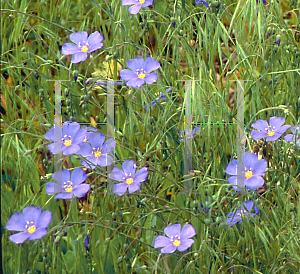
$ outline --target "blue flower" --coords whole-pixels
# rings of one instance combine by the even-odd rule
[[[200,130],[200,126],[196,126],[198,127],[195,127],[192,131],[188,129],[186,131],[186,137],[189,139],[191,139],[195,137],[197,135],[192,135],[195,133],[199,131]],[[179,133],[179,134],[182,138],[184,135],[184,131],[180,132]],[[185,139],[181,139],[179,141],[181,142]]]
[[[76,153],[80,150],[80,144],[84,141],[86,134],[87,130],[85,129],[80,129],[80,124],[76,122],[73,122],[67,121],[63,123],[62,136],[58,136],[58,138],[61,138],[61,150],[64,155],[68,155]],[[46,132],[45,138],[52,141],[55,141],[54,128],[53,126],[47,133]],[[51,143],[53,144],[48,145],[49,150],[54,154],[57,154],[61,151],[55,150],[55,143]]]
[[[228,216],[227,222],[230,227],[238,222],[241,223],[242,221],[242,216],[250,217],[249,212],[254,218],[260,211],[255,205],[255,213],[251,213],[251,209],[253,208],[254,202],[252,201],[246,201],[242,203],[241,208],[241,209],[236,210],[235,215],[234,212],[230,213],[226,216]]]
[[[166,97],[164,93],[162,92],[161,91],[159,97],[156,98],[157,101],[164,100],[166,99]],[[172,90],[174,88],[172,87],[170,88],[169,88],[165,91],[166,93]],[[156,101],[155,100],[151,102],[151,105],[154,106],[156,105]],[[145,107],[145,109],[146,111],[149,107],[150,109],[150,104],[147,104],[149,105]]]
[[[261,131],[254,131],[256,130],[251,131],[251,137],[255,140],[259,140],[259,139],[267,137],[265,141],[274,141],[278,139],[290,126],[291,125],[287,125],[281,126],[285,123],[285,119],[281,117],[278,117],[274,116],[269,119],[270,126],[265,120],[259,120],[252,124],[252,127]]]
[[[22,232],[9,236],[10,240],[18,244],[23,243],[26,239],[33,240],[42,238],[47,232],[46,227],[50,224],[52,217],[51,211],[46,211],[42,212],[41,208],[29,206],[29,207],[24,208],[23,213],[18,212],[13,215],[8,222],[6,226],[7,230],[22,231]]]
[[[179,224],[174,224],[166,227],[164,230],[165,234],[169,237],[159,235],[155,240],[154,244],[154,248],[158,248],[163,247],[161,250],[161,253],[172,253],[176,251],[177,250],[181,252],[187,250],[194,242],[194,240],[190,238],[196,235],[195,229],[192,225],[188,224],[185,225],[181,231],[181,225]]]
[[[122,166],[124,171],[117,167],[114,167],[112,173],[108,174],[108,177],[114,180],[125,182],[123,183],[115,184],[113,188],[113,193],[114,193],[120,196],[123,196],[127,190],[128,187],[129,189],[129,193],[132,193],[136,191],[140,188],[141,182],[145,181],[147,179],[148,171],[146,167],[144,167],[137,172],[136,171],[136,163],[132,160],[126,160],[123,164]]]
[[[208,4],[206,0],[195,0],[195,3],[199,5],[202,4],[204,5],[211,10],[211,9]]]
[[[109,139],[104,143],[105,137],[105,135],[101,133],[90,133],[88,137],[89,138],[88,143],[86,142],[81,145],[81,149],[78,153],[84,157],[88,157],[86,159],[92,163],[93,164],[89,164],[82,160],[81,162],[86,168],[90,168],[94,169],[97,165],[99,165],[103,167],[108,166],[112,164],[113,160],[112,156],[108,155],[114,149],[116,145],[116,141],[113,138]]]
[[[149,6],[153,4],[153,0],[123,0],[122,3],[122,5],[133,5],[128,10],[128,12],[132,14],[136,14],[140,11],[141,7],[145,7]]]
[[[89,246],[88,248],[89,242],[89,233],[87,233],[84,239],[84,246],[87,251],[89,251]]]
[[[291,130],[293,134],[287,134],[284,138],[286,142],[292,142],[290,141],[296,142],[296,143],[300,148],[300,125],[297,126],[289,128],[291,129],[289,130]]]
[[[120,75],[122,80],[126,81],[127,86],[138,88],[144,84],[144,82],[151,84],[157,81],[158,75],[155,73],[150,73],[153,71],[159,68],[160,67],[160,63],[152,58],[148,56],[145,60],[141,57],[139,56],[134,59],[129,60],[126,65],[132,70],[125,69],[120,71]]]
[[[81,32],[73,33],[70,35],[70,39],[74,44],[70,43],[66,43],[62,48],[62,54],[65,55],[69,55],[74,54],[71,59],[71,63],[78,63],[87,59],[88,53],[90,53],[102,47],[103,46],[102,39],[103,41],[103,36],[97,31],[93,33],[88,37],[88,32]]]
[[[233,185],[233,189],[237,191],[237,181],[238,177],[245,182],[245,186],[250,190],[255,190],[258,188],[263,186],[265,180],[260,176],[264,175],[267,168],[267,162],[263,159],[258,160],[258,156],[254,153],[246,152],[242,154],[242,159],[244,159],[244,165],[240,162],[236,160],[232,160],[232,162],[228,165],[226,169],[226,173],[230,175],[235,175],[228,178],[229,183]]]
[[[59,183],[48,182],[46,186],[46,193],[49,195],[58,194],[54,197],[57,199],[61,198],[62,199],[71,199],[74,195],[79,198],[84,196],[88,192],[90,188],[90,184],[81,184],[86,180],[87,176],[81,168],[75,168],[70,177],[70,171],[66,169],[56,172],[52,176],[53,179]]]

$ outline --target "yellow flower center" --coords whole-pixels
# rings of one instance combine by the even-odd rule
[[[27,223],[25,227],[30,234],[34,233],[36,231],[36,227],[33,222],[31,222],[27,221]]]
[[[145,0],[140,0],[140,4],[144,4]]]
[[[81,49],[82,52],[87,52],[88,51],[88,47],[86,46],[82,46]]]
[[[247,171],[245,174],[246,179],[247,178],[251,178],[252,176],[252,171]]]
[[[70,181],[66,181],[68,182],[64,182],[64,186],[63,187],[66,192],[71,192],[73,189],[73,183]]]
[[[268,134],[269,136],[273,136],[275,133],[275,132],[271,130],[271,132],[269,129]]]
[[[96,151],[94,154],[94,156],[98,158],[99,157],[101,156],[101,151]]]
[[[32,226],[30,226],[27,230],[28,232],[32,234],[33,233],[36,231],[36,226],[34,225]]]
[[[65,146],[70,146],[72,143],[72,141],[70,140],[65,140],[64,143]]]
[[[140,73],[139,75],[138,73],[138,78],[143,79],[144,79],[146,75],[144,73]]]
[[[131,184],[133,183],[133,179],[132,178],[128,178],[126,181],[126,183],[130,185]]]
[[[241,210],[241,213],[237,213],[237,216],[241,216],[247,213],[247,211],[245,210]]]
[[[173,243],[174,246],[179,246],[181,244],[180,240],[174,240]]]
[[[88,140],[86,135],[84,141],[85,142]]]

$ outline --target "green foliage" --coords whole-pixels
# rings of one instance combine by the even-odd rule
[[[300,149],[294,144],[285,142],[283,138],[267,144],[255,141],[250,137],[251,125],[258,119],[268,120],[272,116],[284,117],[288,125],[300,124],[300,46],[299,41],[300,26],[299,3],[270,1],[269,7],[252,0],[208,2],[212,10],[191,0],[181,1],[168,1],[154,0],[154,4],[133,15],[128,13],[129,6],[122,6],[122,1],[85,0],[71,1],[30,1],[6,0],[1,2],[1,147],[2,172],[1,181],[1,218],[3,273],[298,273],[300,266],[299,225],[300,221],[299,184]],[[120,197],[107,191],[107,168],[98,168],[88,176],[87,182],[92,185],[87,197],[68,201],[56,200],[44,192],[54,170],[54,158],[46,146],[51,142],[43,138],[54,122],[55,80],[62,80],[62,121],[72,120],[83,123],[96,123],[99,131],[105,134],[107,119],[107,90],[92,81],[119,80],[119,70],[127,68],[127,61],[138,56],[150,56],[161,63],[157,82],[136,89],[122,85],[114,88],[115,130],[115,166],[121,168],[124,160],[134,160],[139,167],[148,166],[148,178],[137,193]],[[255,147],[269,165],[265,176],[266,188],[263,195],[247,192],[239,196],[229,185],[225,172],[228,163],[236,157],[236,80],[244,80],[246,151],[253,151]],[[38,206],[51,211],[53,216],[46,237],[17,245],[8,239],[13,234],[4,227],[13,214],[31,205]],[[201,123],[201,130],[192,141],[192,166],[194,170],[192,194],[187,195],[182,191],[187,180],[184,174],[184,143],[179,141],[179,131],[184,130],[185,108],[185,80],[194,80],[192,87],[192,105],[193,123]],[[192,223],[196,231],[195,243],[184,253],[164,254],[153,248],[154,240],[169,223]],[[86,31],[90,34],[98,30],[104,36],[104,46],[90,55],[87,60],[78,64],[70,64],[71,56],[61,55],[61,46],[70,41],[69,36],[72,32]],[[252,198],[261,211],[255,218],[243,219],[243,223],[228,227],[226,222],[227,214],[238,208],[238,203]],[[167,99],[146,112],[145,107],[170,86],[174,89],[166,95]],[[79,156],[64,157],[63,168],[72,169],[81,166]],[[199,205],[209,197],[210,213],[204,213]],[[84,250],[83,238],[90,232],[89,251]],[[279,47],[276,40],[279,34],[281,39]],[[79,78],[74,81],[74,70]]]

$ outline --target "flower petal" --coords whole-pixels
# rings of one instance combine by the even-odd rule
[[[252,132],[251,130],[251,136],[254,140],[258,140],[263,138],[268,137],[268,134],[264,132],[260,131],[253,130]]]
[[[109,179],[110,178],[117,181],[124,181],[126,180],[125,175],[125,174],[120,168],[116,167],[114,167],[111,174],[110,172],[108,175]]]
[[[53,127],[45,134],[45,138],[52,141],[55,141],[54,131],[54,127]]]
[[[147,179],[148,171],[147,167],[144,167],[138,171],[134,176],[133,178],[133,182],[142,182],[146,180]]]
[[[247,188],[247,189],[251,190],[255,190],[259,188],[260,187],[262,187],[264,183],[264,179],[262,177],[258,176],[252,176],[252,177],[246,180],[245,185]]]
[[[146,7],[152,5],[153,4],[153,0],[146,0],[142,6],[142,7]]]
[[[114,138],[111,138],[107,140],[104,144],[102,150],[103,153],[108,154],[113,151],[116,146],[116,142]]]
[[[76,152],[79,154],[83,156],[84,157],[90,156],[92,153],[93,149],[91,145],[89,143],[86,142],[82,143],[78,146],[80,146],[80,150]]]
[[[89,141],[91,144],[93,148],[101,148],[103,144],[105,139],[105,135],[101,133],[91,133],[89,136]]]
[[[137,75],[137,73],[127,69],[122,70],[120,72],[120,76],[122,80],[127,81],[134,79],[139,79]]]
[[[86,136],[88,134],[90,135],[91,133],[90,131],[89,134],[86,129],[81,129],[79,130],[78,130],[73,139],[73,144],[79,144],[83,143]]]
[[[14,242],[18,244],[22,243],[27,239],[30,237],[30,233],[26,232],[21,232],[10,236],[9,239]]]
[[[145,82],[149,84],[151,84],[157,81],[158,76],[157,73],[150,73],[152,74],[148,74],[144,79]]]
[[[52,215],[50,211],[44,211],[40,216],[40,217],[37,223],[37,228],[44,228],[48,227],[49,223],[50,224],[52,217]]]
[[[126,85],[129,86],[136,88],[137,88],[141,87],[144,83],[144,80],[137,77],[136,79],[132,79],[127,82]]]
[[[80,47],[77,47],[79,46],[72,43],[67,43],[63,45],[62,50],[62,54],[65,55],[70,55],[74,54],[78,52],[81,52]]]
[[[65,192],[62,192],[64,193],[60,193],[54,197],[56,198],[54,199],[71,199],[73,196],[73,192],[67,192],[69,193]]]
[[[69,146],[62,145],[62,151],[63,155],[69,155],[77,153],[80,149],[80,146],[76,144],[73,144]]]
[[[62,185],[56,183],[50,182],[48,184],[47,182],[46,188],[46,192],[49,196],[50,195],[56,194],[62,192]]]
[[[192,239],[185,239],[185,241],[184,239],[178,247],[177,246],[178,251],[182,251],[180,252],[187,250],[194,242],[194,240]]]
[[[124,172],[126,177],[133,177],[136,171],[136,165],[135,161],[131,160],[127,160],[125,161],[124,161],[122,165],[123,169]]]
[[[88,53],[91,52],[91,48],[95,48],[95,50],[101,47],[103,44],[101,43],[103,39],[103,36],[98,32],[100,31],[96,31],[93,33],[89,35],[91,36],[89,36],[87,41],[89,45],[89,48]]]
[[[128,186],[129,192],[130,194],[135,192],[135,191],[139,190],[141,183],[139,182],[134,182]]]
[[[264,175],[267,168],[267,163],[264,159],[260,159],[260,160],[256,162],[256,163],[253,167],[253,175],[256,176],[262,176]]]
[[[120,196],[123,196],[127,190],[128,186],[128,184],[126,183],[118,183],[120,184],[115,184],[113,187],[113,193],[114,193]]]
[[[41,208],[37,207],[30,206],[25,208],[24,207],[23,213],[24,219],[27,221],[32,222],[36,224],[41,214]]]
[[[172,237],[179,236],[181,232],[181,224],[174,224],[167,226],[164,230],[165,234],[170,238]]]
[[[266,128],[270,127],[269,126],[267,122],[268,121],[262,120],[258,119],[260,120],[258,120],[254,123],[252,125],[253,128],[263,131],[266,131]]]
[[[113,160],[112,156],[105,154],[106,155],[101,155],[99,158],[98,165],[102,166],[100,167],[110,166],[112,164]]]
[[[269,120],[269,125],[270,123],[271,128],[275,127],[275,129],[279,128],[285,123],[285,119],[283,117],[279,117],[273,116],[275,117],[271,117]]]
[[[48,231],[44,228],[40,228],[38,229],[33,233],[30,235],[29,240],[34,240],[42,238],[47,232]]]
[[[254,203],[252,200],[250,201],[246,201],[242,203],[241,208],[243,210],[247,209],[249,212],[250,212],[253,207]]]
[[[66,134],[68,136],[75,137],[76,134],[80,128],[80,124],[76,122],[74,122],[66,121],[65,123],[64,121],[62,132],[63,138]]]
[[[160,63],[152,58],[151,57],[147,57],[144,62],[144,63],[143,67],[146,72],[146,73],[150,74],[149,73],[159,68],[160,67]]]
[[[63,169],[63,170],[53,173],[52,178],[62,185],[63,182],[70,181],[70,171],[67,169]]]
[[[125,5],[131,5],[136,4],[136,0],[123,0],[122,3],[123,7]]]
[[[242,162],[243,160],[243,156],[244,158],[244,166],[249,169],[249,168],[253,168],[257,162],[258,156],[254,153],[246,152],[242,154]]]
[[[180,238],[185,240],[186,239],[190,238],[196,235],[196,232],[193,226],[189,224],[186,224],[183,228],[180,235]]]
[[[87,177],[83,170],[81,168],[78,168],[74,169],[71,176],[71,180],[73,184],[73,186],[79,185],[80,184],[85,181]]]
[[[141,4],[136,4],[134,5],[128,9],[128,12],[132,14],[137,14],[140,10],[142,6]]]
[[[71,63],[78,63],[82,61],[86,60],[87,56],[88,56],[86,52],[78,52],[80,53],[76,53],[72,56]]]
[[[140,56],[136,56],[136,58],[129,60],[127,63],[128,68],[130,68],[136,75],[136,71],[142,69],[144,64],[144,59]]]
[[[90,189],[90,184],[81,184],[76,186],[75,186],[73,190],[73,194],[77,197],[79,198],[84,196]]]
[[[157,236],[154,243],[154,248],[166,247],[167,246],[173,245],[172,241],[171,241],[168,237],[164,236],[159,235],[161,236]]]
[[[80,45],[78,44],[83,45],[86,41],[87,43],[88,33],[84,31],[85,32],[81,32],[73,33],[70,35],[70,40],[76,44],[78,45]]]
[[[25,229],[26,224],[27,224],[23,214],[19,212],[13,214],[9,221],[7,223],[6,228],[7,230],[22,231]]]
[[[173,245],[172,245],[165,247],[161,249],[161,253],[174,253],[176,251],[177,247]]]

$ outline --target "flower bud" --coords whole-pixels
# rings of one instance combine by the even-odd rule
[[[276,41],[278,45],[279,47],[280,45],[281,39],[281,35],[278,34],[276,37]]]
[[[74,70],[72,74],[75,82],[77,81],[78,75],[78,71],[76,70]]]

